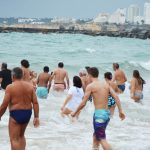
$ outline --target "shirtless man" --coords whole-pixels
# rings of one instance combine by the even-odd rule
[[[111,150],[111,148],[108,143],[107,144],[105,130],[110,119],[110,112],[108,109],[108,97],[110,93],[115,99],[116,103],[118,107],[119,112],[119,116],[122,120],[125,119],[125,116],[122,110],[119,98],[118,97],[109,85],[108,83],[99,81],[98,77],[99,73],[98,69],[94,67],[93,67],[89,69],[88,74],[89,80],[91,80],[91,83],[87,86],[84,97],[81,103],[77,109],[73,114],[72,112],[72,117],[75,117],[86,104],[90,95],[92,95],[95,108],[95,111],[93,119],[94,126],[93,145],[93,150],[98,150],[100,145],[101,144],[104,150]]]
[[[40,98],[47,98],[51,85],[51,75],[49,73],[49,67],[47,66],[46,65],[43,69],[44,72],[39,74],[37,81],[37,85],[38,85],[36,92],[37,96]]]
[[[125,73],[120,69],[119,68],[119,64],[117,63],[113,63],[113,68],[115,72],[112,80],[114,83],[116,80],[116,85],[117,83],[119,90],[120,88],[120,93],[123,93],[125,90],[125,83],[127,80]]]
[[[33,73],[30,71],[29,67],[30,65],[28,61],[29,60],[25,60],[25,59],[21,61],[21,67],[23,71],[23,80],[28,82],[32,82],[31,81],[33,77]]]
[[[82,86],[84,93],[85,91],[85,90],[88,84],[87,77],[87,73],[86,69],[82,69],[79,71],[79,75],[82,82]]]
[[[54,83],[53,90],[60,92],[58,91],[64,91],[64,89],[68,88],[69,90],[69,79],[67,71],[64,69],[64,65],[63,62],[59,62],[58,64],[58,68],[55,70],[54,71],[52,75],[52,79],[54,79]],[[66,77],[67,84],[67,88],[66,85],[66,84],[64,80],[65,80]]]
[[[0,107],[0,118],[2,117],[6,110],[9,105],[10,116],[9,123],[9,133],[11,145],[11,150],[25,150],[26,144],[26,140],[24,134],[27,126],[30,120],[32,113],[32,108],[33,106],[34,114],[34,119],[33,123],[35,127],[38,127],[39,125],[39,106],[33,86],[27,82],[26,82],[22,80],[23,74],[22,69],[18,67],[12,70],[12,75],[13,83],[7,86],[5,93],[4,99],[2,104]]]

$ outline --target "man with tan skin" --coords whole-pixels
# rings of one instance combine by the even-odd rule
[[[29,69],[30,65],[28,61],[29,60],[25,60],[25,59],[21,61],[21,67],[23,71],[23,80],[28,82],[32,82],[31,81],[33,77],[33,73],[29,70],[31,69]]]
[[[23,74],[22,69],[18,67],[12,70],[12,75],[13,83],[7,86],[5,93],[4,99],[2,104],[0,107],[0,120],[9,105],[10,116],[9,121],[9,133],[11,145],[11,150],[25,150],[26,144],[26,140],[24,134],[27,126],[30,120],[32,113],[32,108],[33,106],[34,114],[34,119],[33,123],[35,127],[38,127],[39,125],[39,106],[33,86],[29,83],[22,80]]]
[[[113,63],[113,68],[115,72],[112,80],[114,83],[116,80],[116,85],[117,83],[119,90],[120,88],[120,93],[123,93],[125,90],[125,83],[127,80],[125,73],[119,68],[119,64],[117,63]]]
[[[54,79],[54,83],[53,90],[57,91],[60,92],[58,91],[63,91],[67,88],[69,89],[69,79],[67,71],[64,69],[64,65],[63,62],[59,62],[58,64],[58,68],[55,70],[54,71],[52,75],[52,79]],[[66,83],[67,81],[67,86],[66,88]],[[66,82],[65,81],[66,78]]]
[[[122,120],[125,119],[125,116],[122,110],[119,98],[118,97],[112,89],[107,82],[103,82],[99,81],[98,77],[99,73],[98,69],[94,67],[91,67],[88,71],[88,76],[91,83],[87,86],[84,97],[80,105],[74,113],[72,113],[72,117],[75,117],[78,113],[86,104],[90,95],[92,95],[95,108],[95,110],[93,120],[94,129],[93,142],[93,150],[98,150],[101,143],[103,149],[106,150],[111,150],[111,148],[107,142],[106,137],[105,130],[107,126],[110,119],[110,112],[108,109],[108,97],[110,93],[115,99],[119,112],[119,116]]]
[[[47,98],[51,85],[51,75],[49,73],[49,67],[47,66],[46,65],[43,69],[44,72],[39,74],[37,81],[37,85],[38,85],[36,92],[37,96],[40,98]]]

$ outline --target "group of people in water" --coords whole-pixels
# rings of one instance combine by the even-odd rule
[[[5,95],[2,103],[0,107],[0,120],[9,105],[10,118],[9,121],[9,133],[11,145],[11,150],[25,150],[26,142],[24,134],[27,126],[30,120],[32,113],[32,108],[34,113],[34,119],[33,123],[35,127],[38,127],[40,123],[39,118],[39,104],[37,98],[41,98],[46,99],[51,89],[52,90],[58,92],[62,92],[66,89],[68,89],[68,93],[66,98],[61,108],[61,114],[64,118],[64,116],[74,117],[78,118],[81,111],[85,106],[88,101],[93,102],[95,109],[93,117],[93,125],[94,129],[93,140],[93,150],[98,150],[100,145],[101,145],[104,150],[112,150],[106,139],[106,135],[105,131],[108,124],[110,120],[110,116],[114,114],[115,107],[117,106],[121,120],[125,120],[125,115],[122,109],[120,100],[118,94],[124,93],[125,89],[127,80],[125,73],[120,68],[118,63],[113,63],[114,75],[110,72],[106,72],[104,75],[104,81],[99,81],[99,72],[98,68],[94,67],[85,67],[79,71],[79,75],[73,77],[73,83],[71,87],[70,84],[68,73],[64,68],[63,62],[58,62],[58,68],[53,71],[50,74],[48,65],[43,68],[43,72],[38,75],[34,72],[29,69],[30,65],[28,60],[21,60],[21,66],[15,68],[11,70],[7,69],[7,63],[2,63],[0,74],[0,78],[1,88],[5,90]],[[140,75],[139,70],[133,70],[133,77],[130,82],[130,96],[135,102],[139,102],[143,97],[143,86],[145,82]]]

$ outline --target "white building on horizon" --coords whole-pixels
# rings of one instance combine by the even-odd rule
[[[138,5],[130,5],[128,9],[128,16],[127,20],[131,23],[135,22],[134,21],[134,17],[140,16],[140,7],[139,9]]]
[[[145,3],[144,6],[144,24],[150,24],[150,3]]]
[[[126,8],[122,8],[124,9],[120,8],[118,9],[111,15],[110,16],[108,22],[111,23],[124,24],[126,20]]]
[[[109,16],[111,16],[107,13],[100,13],[93,21],[96,23],[103,23],[108,22]]]
[[[67,17],[56,17],[52,19],[51,22],[54,23],[76,23],[76,19]]]
[[[135,16],[134,19],[134,24],[141,24],[139,25],[144,24],[144,17],[142,16]]]

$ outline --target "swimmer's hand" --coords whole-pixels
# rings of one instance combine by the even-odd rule
[[[64,106],[62,106],[61,109],[62,112],[64,110]]]
[[[34,118],[33,123],[33,124],[35,128],[39,127],[40,123],[39,118]]]
[[[124,120],[125,118],[125,114],[123,112],[119,112],[119,116],[121,120]]]

